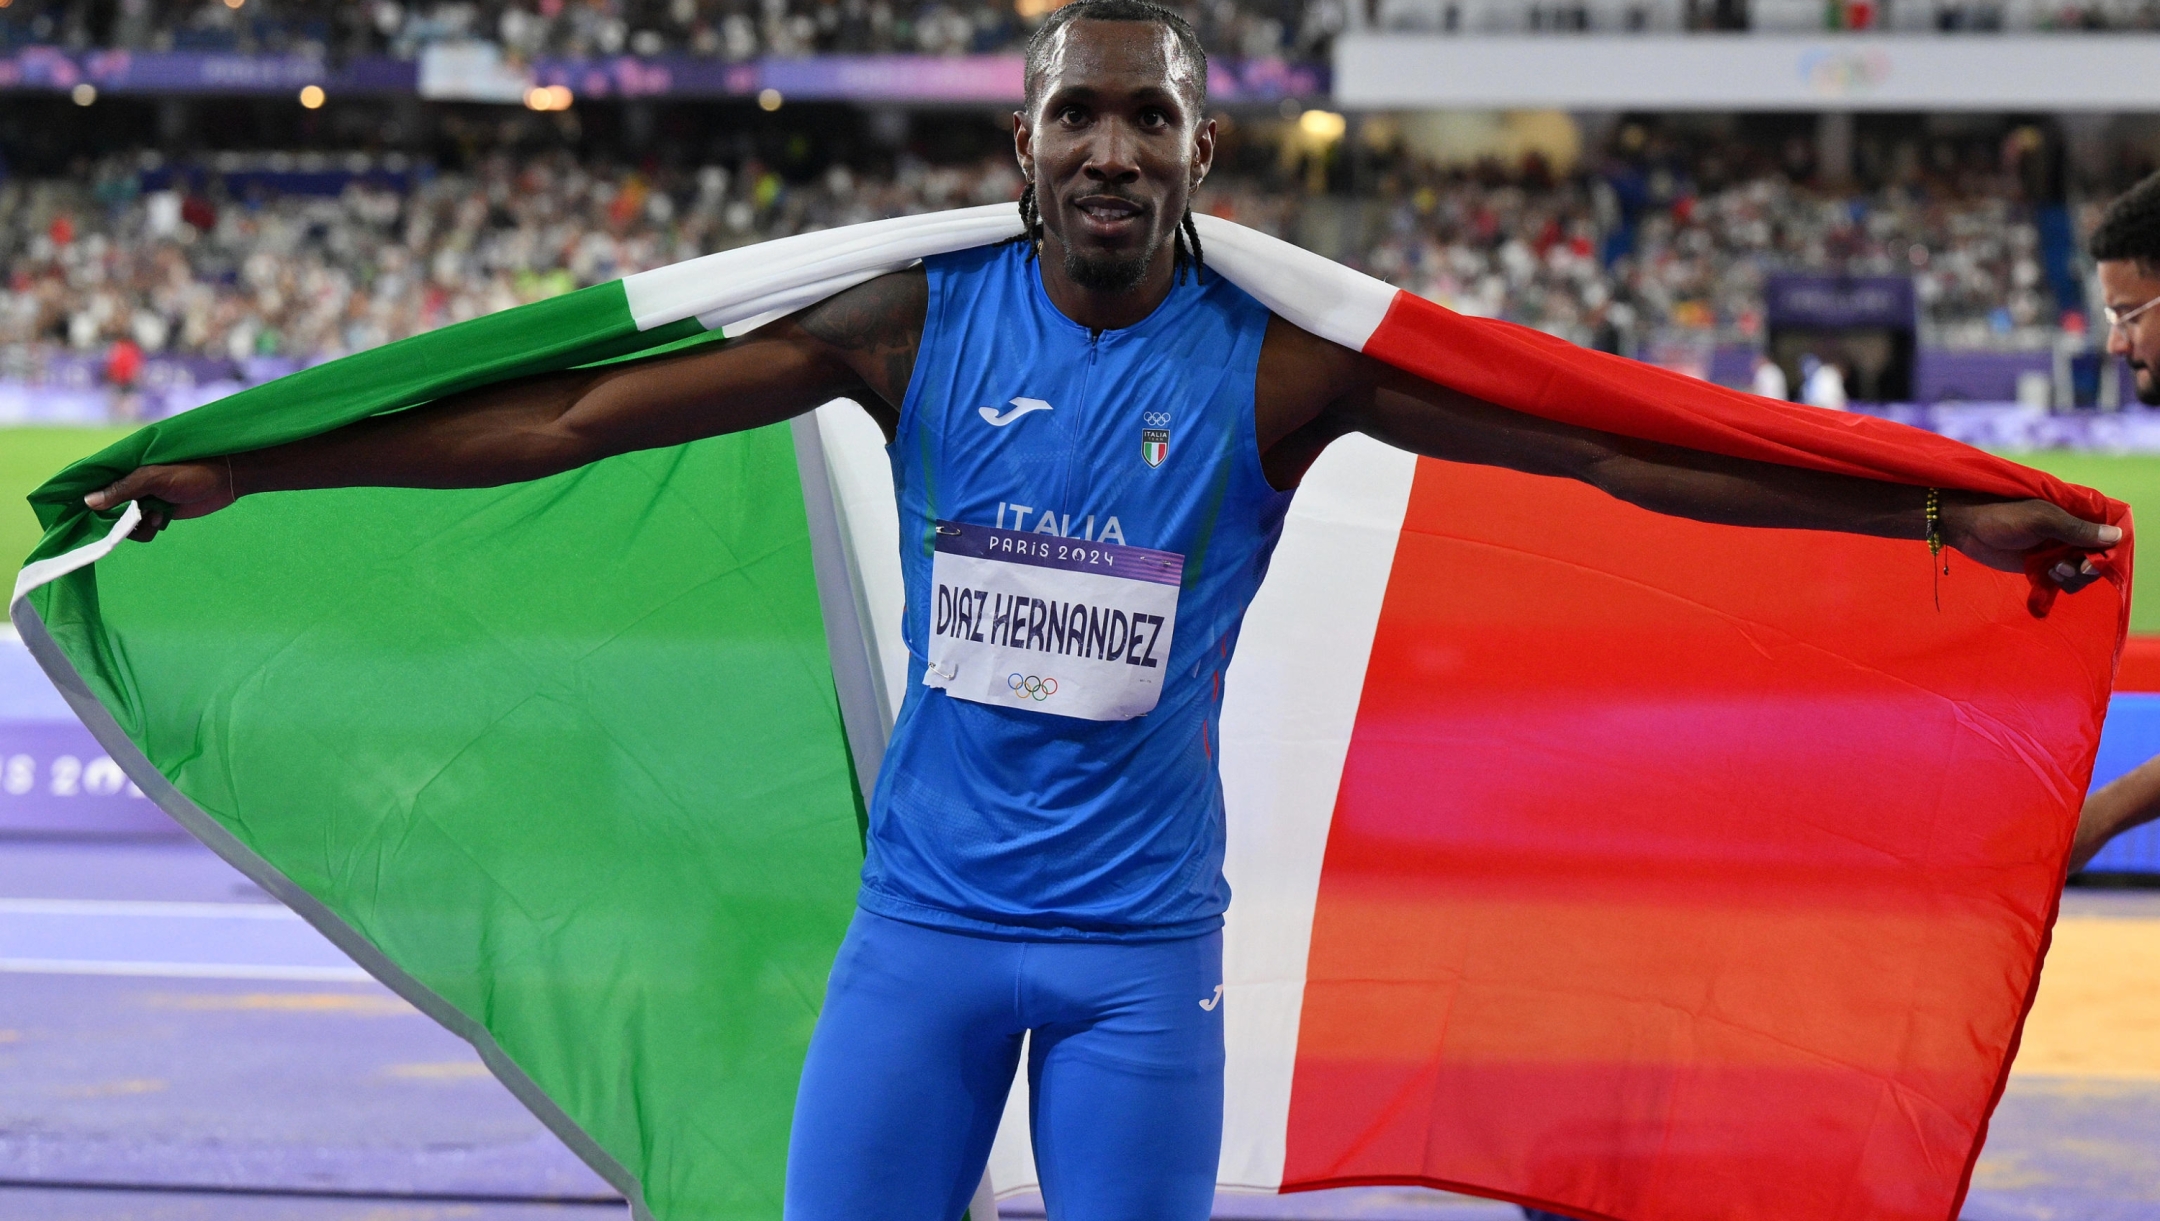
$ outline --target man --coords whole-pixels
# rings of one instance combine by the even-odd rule
[[[2109,205],[2090,240],[2089,250],[2097,265],[2108,329],[2107,352],[2123,359],[2132,372],[2134,392],[2140,401],[2148,405],[2160,405],[2160,378],[2156,378],[2154,363],[2160,359],[2160,323],[2156,323],[2152,307],[2160,301],[2160,174],[2149,176]]]
[[[2143,404],[2160,405],[2160,381],[2153,366],[2160,357],[2160,322],[2156,322],[2154,304],[2160,304],[2160,172],[2147,177],[2108,206],[2090,240],[2089,250],[2096,263],[2108,326],[2107,352],[2123,359],[2131,371],[2135,395]],[[2083,869],[2115,836],[2160,817],[2160,757],[2155,757],[2089,795],[2082,812],[2069,867],[2073,873]]]
[[[1766,354],[1756,354],[1751,380],[1751,389],[1754,394],[1779,401],[1789,401],[1789,384],[1783,368]]]
[[[1810,355],[1803,356],[1801,364],[1803,374],[1802,401],[1809,405],[1829,410],[1844,411],[1848,406],[1843,368],[1834,361]]]
[[[1025,110],[1014,117],[1027,236],[872,280],[724,347],[493,386],[279,448],[134,472],[89,499],[97,509],[143,498],[142,537],[256,491],[358,485],[461,487],[529,480],[615,454],[770,424],[842,396],[862,404],[886,432],[901,515],[911,681],[874,794],[859,909],[835,963],[801,1080],[786,1186],[790,1221],[952,1221],[981,1175],[1026,1034],[1035,1152],[1051,1214],[1063,1221],[1199,1221],[1212,1205],[1222,1110],[1223,805],[1216,765],[1223,671],[1301,475],[1332,439],[1356,430],[1423,454],[1578,479],[1654,510],[1720,522],[1923,538],[1925,491],[1678,450],[1518,415],[1411,376],[1289,326],[1207,267],[1187,203],[1212,163],[1217,131],[1204,116],[1206,60],[1184,21],[1141,0],[1078,0],[1051,15],[1029,47]],[[2035,545],[2105,548],[2120,534],[2038,501],[1998,502],[1948,492],[1939,526],[1950,545],[2007,572]],[[1095,665],[1084,682],[999,666],[998,636],[1075,632]],[[1018,624],[1009,601],[973,592],[1025,570],[1069,610],[1087,589],[1114,587],[1113,607]],[[2065,560],[2050,575],[2071,591],[2094,579],[2089,565]]]

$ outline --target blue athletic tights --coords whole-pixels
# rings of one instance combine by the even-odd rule
[[[786,1186],[785,1221],[959,1221],[982,1175],[1027,1031],[1033,1148],[1051,1221],[1205,1221],[1211,1209],[1221,1136],[1223,1081],[1221,934],[1156,942],[1017,941],[977,936],[913,925],[858,911],[837,957],[803,1072],[791,1136]]]

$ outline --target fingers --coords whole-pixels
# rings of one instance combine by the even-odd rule
[[[158,510],[155,523],[148,526],[152,534],[173,520],[201,517],[233,502],[229,464],[221,461],[147,465],[84,497],[84,504],[93,510],[108,511],[132,501],[143,507],[147,523],[154,505]]]
[[[103,511],[137,498],[151,479],[150,468],[139,468],[104,488],[90,493],[84,498],[85,504],[93,510]]]
[[[2042,533],[2052,539],[2076,547],[2099,550],[2116,545],[2123,536],[2122,529],[2113,525],[2081,519],[2053,505],[2048,505],[2051,510],[2041,527]]]
[[[2076,593],[2101,575],[2088,560],[2081,559],[2074,561],[2065,559],[2052,566],[2048,572],[2049,578],[2066,592]]]
[[[159,506],[146,506],[137,525],[130,533],[128,538],[140,542],[150,542],[170,521],[168,510]]]

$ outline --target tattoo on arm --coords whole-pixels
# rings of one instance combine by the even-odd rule
[[[882,405],[897,414],[911,379],[927,311],[927,278],[920,265],[903,271],[884,275],[831,297],[797,315],[802,330],[841,352],[870,390],[884,400]]]

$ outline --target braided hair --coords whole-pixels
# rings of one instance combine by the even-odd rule
[[[1187,270],[1191,270],[1196,284],[1202,281],[1202,248],[1191,208],[1188,204],[1175,235],[1173,257],[1174,283],[1183,283]],[[1026,243],[1026,256],[1031,259],[1039,254],[1044,238],[1044,231],[1037,202],[1035,185],[1031,180],[1024,187],[1018,201],[1018,209],[1023,225],[1023,233],[1010,240]]]

